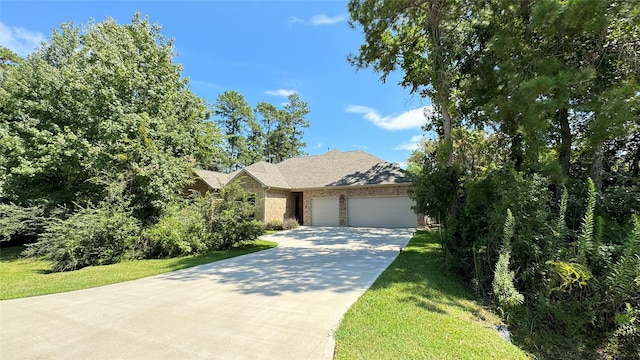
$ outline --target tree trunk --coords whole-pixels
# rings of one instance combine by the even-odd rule
[[[444,103],[441,106],[441,112],[443,124],[443,141],[445,142],[447,154],[446,162],[446,166],[452,165],[453,161],[453,149],[451,136],[452,128],[452,121],[449,113]]]
[[[594,155],[591,169],[590,176],[594,183],[596,191],[599,193],[602,187],[602,183],[601,176],[603,168],[603,143],[599,141],[594,147]]]
[[[559,159],[562,171],[565,176],[569,176],[571,153],[571,143],[572,139],[568,116],[568,111],[565,107],[561,109],[559,109],[557,114],[560,127],[561,139],[560,149],[559,154]]]
[[[636,142],[637,145],[630,167],[631,172],[634,177],[638,177],[640,174],[640,143]]]
[[[524,156],[522,146],[523,148],[523,138],[521,134],[516,134],[518,135],[513,136],[511,142],[510,156],[510,160],[513,161],[515,169],[520,172],[522,164],[524,160]]]

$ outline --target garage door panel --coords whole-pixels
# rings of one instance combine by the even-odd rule
[[[358,227],[417,227],[417,217],[411,208],[415,203],[408,197],[368,197],[366,198],[350,198],[348,201],[348,220],[349,226]]]
[[[318,226],[339,226],[339,203],[337,198],[323,198],[321,199],[311,199],[311,225]]]

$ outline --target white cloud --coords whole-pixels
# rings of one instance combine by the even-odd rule
[[[345,21],[349,18],[347,14],[341,14],[333,16],[334,17],[324,14],[318,14],[313,16],[312,16],[307,20],[293,16],[289,16],[288,26],[291,27],[298,23],[305,24],[309,24],[313,26],[317,26],[330,25],[340,23]]]
[[[329,25],[342,22],[346,20],[347,16],[344,14],[342,14],[331,17],[325,14],[319,14],[312,16],[309,20],[312,25],[316,26],[325,25]]]
[[[290,95],[297,93],[297,91],[293,90],[283,89],[280,89],[276,90],[269,90],[264,93],[268,95],[278,96],[287,97]]]
[[[414,135],[408,142],[402,143],[396,146],[394,150],[406,150],[410,151],[417,150],[419,146],[420,143],[426,139],[423,135]]]
[[[431,111],[432,108],[429,106],[413,109],[396,116],[383,116],[379,114],[377,110],[366,106],[356,105],[349,105],[346,109],[347,112],[363,114],[363,118],[373,123],[377,126],[389,130],[401,130],[419,128],[426,123],[425,111]]]
[[[23,28],[14,27],[10,27],[0,22],[0,45],[1,45],[11,50],[21,57],[25,57],[31,53],[37,48],[39,47],[42,42],[47,41],[44,35],[38,32],[33,32]]]
[[[288,24],[290,27],[296,24],[297,23],[303,23],[306,21],[303,19],[299,18],[295,16],[290,16],[289,18],[289,22]]]

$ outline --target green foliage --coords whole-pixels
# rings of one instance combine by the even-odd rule
[[[260,102],[253,111],[242,95],[235,91],[226,91],[219,96],[213,107],[213,112],[225,135],[225,152],[223,162],[218,166],[220,170],[234,171],[259,161],[277,163],[293,157],[304,155],[303,148],[307,145],[302,140],[304,133],[304,129],[309,127],[309,121],[305,118],[310,111],[306,102],[302,101],[297,93],[290,94],[288,98],[289,102],[285,104],[283,109],[278,109],[270,103]],[[261,118],[259,122],[256,118]]]
[[[294,218],[288,218],[283,221],[281,220],[272,220],[267,222],[264,226],[265,230],[290,230],[299,227],[299,225],[298,221]]]
[[[416,201],[416,210],[440,222],[440,239],[446,264],[487,298],[496,282],[505,288],[510,282],[524,297],[523,306],[508,314],[520,336],[543,357],[576,352],[578,357],[593,355],[601,337],[613,336],[615,315],[623,312],[624,303],[638,304],[638,257],[633,240],[624,241],[632,216],[640,211],[640,65],[637,55],[640,51],[640,4],[636,1],[572,1],[550,0],[512,2],[498,0],[474,1],[441,0],[425,2],[351,0],[349,6],[352,26],[362,26],[365,42],[349,60],[357,68],[370,67],[381,74],[383,80],[394,71],[401,71],[401,84],[429,96],[438,114],[427,120],[426,130],[435,130],[440,139],[426,141],[412,157],[409,172],[414,178],[410,194]],[[500,248],[500,236],[506,210],[511,209],[515,224],[509,253]],[[573,349],[555,352],[552,344],[536,342],[542,332],[555,339],[560,334]],[[512,278],[508,268],[518,269]]]
[[[136,256],[146,258],[158,258],[182,256],[188,255],[205,253],[209,248],[207,242],[208,237],[207,226],[198,202],[193,203],[183,202],[177,202],[166,207],[162,215],[157,223],[151,227],[143,231],[139,240],[135,246]]]
[[[36,199],[46,200],[51,206],[63,205],[69,208],[100,201],[105,185],[92,180],[108,174],[125,177],[135,216],[145,221],[158,215],[162,208],[181,192],[189,178],[189,170],[196,163],[210,164],[215,156],[219,135],[213,124],[205,121],[208,115],[204,101],[190,92],[187,80],[181,77],[182,66],[173,62],[175,55],[172,42],[161,35],[161,28],[136,14],[130,24],[120,25],[110,18],[100,23],[90,23],[80,29],[68,23],[54,32],[47,44],[23,61],[2,79],[2,89],[7,92],[0,96],[0,131],[4,138],[0,145],[0,164],[5,170],[1,196],[19,205],[24,205]]]
[[[616,358],[620,358],[631,359],[640,357],[640,309],[637,305],[634,308],[631,304],[626,303],[624,312],[616,316],[615,320],[617,327],[609,344],[608,353],[610,353]]]
[[[566,220],[566,216],[568,200],[568,191],[565,185],[562,190],[562,194],[559,208],[558,217],[556,225],[556,233],[559,241],[563,241],[568,234],[568,230]]]
[[[140,224],[131,214],[121,206],[105,204],[104,203],[96,207],[92,206],[81,208],[66,219],[53,219],[46,227],[38,242],[29,245],[25,252],[25,256],[40,257],[53,263],[53,271],[67,271],[79,269],[87,266],[104,265],[118,262],[125,257],[131,245],[139,235],[140,229]]]
[[[248,129],[254,121],[253,113],[251,108],[242,95],[236,91],[226,91],[219,95],[213,107],[213,114],[216,116],[218,125],[222,130],[225,136],[225,162],[223,169],[227,171],[234,171],[245,166],[250,165],[249,158],[252,157],[248,154],[247,133]]]
[[[42,207],[37,206],[29,207],[23,207],[13,204],[0,204],[0,242],[9,241],[15,236],[32,237],[36,235],[42,227],[44,220]]]
[[[248,192],[243,189],[238,181],[227,185],[222,188],[219,194],[219,198],[213,198],[210,206],[205,212],[208,223],[213,249],[228,249],[237,243],[248,240],[253,240],[264,233],[264,225],[253,219],[256,210],[255,203],[255,195]]]
[[[514,235],[515,221],[510,210],[508,208],[504,228],[503,243],[500,251],[499,258],[496,264],[493,283],[493,292],[501,306],[510,307],[523,304],[524,299],[523,295],[518,292],[514,285],[514,281],[515,273],[509,270],[510,258],[510,241]]]
[[[584,265],[580,263],[560,261],[548,261],[545,263],[549,266],[550,274],[553,280],[550,284],[550,291],[563,291],[567,292],[573,290],[580,290],[588,286],[588,282],[593,279],[593,276],[589,269]]]
[[[613,313],[621,312],[625,303],[633,299],[637,301],[640,296],[640,219],[634,214],[633,221],[634,227],[632,232],[625,243],[622,255],[614,265],[604,279],[604,293],[601,308],[604,320],[610,327]]]
[[[409,192],[416,203],[415,212],[425,214],[436,220],[442,221],[447,218],[450,211],[456,206],[460,174],[460,170],[455,167],[442,167],[429,163],[425,163],[420,174],[414,176]]]
[[[595,186],[593,181],[590,177],[588,180],[589,187],[587,207],[583,220],[582,227],[578,237],[578,262],[583,265],[586,265],[587,261],[587,255],[593,253],[594,214],[595,210],[596,196]]]
[[[281,220],[276,220],[272,220],[268,221],[264,226],[266,231],[267,230],[283,230],[283,221]]]

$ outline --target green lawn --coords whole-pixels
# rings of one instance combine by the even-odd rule
[[[90,267],[71,272],[55,273],[50,272],[51,265],[49,262],[20,257],[20,253],[25,249],[21,246],[6,248],[0,248],[0,300],[18,298],[77,290],[132,280],[221,260],[275,247],[277,243],[259,240],[252,244],[236,247],[228,251],[213,252],[205,255],[160,259],[127,261],[111,265]]]
[[[439,246],[434,233],[420,231],[397,258],[380,276],[368,291],[349,309],[336,333],[336,348],[335,359],[524,359],[529,358],[523,351],[502,339],[491,325],[500,323],[499,318],[487,311],[473,300],[473,296],[467,288],[444,270]]]

